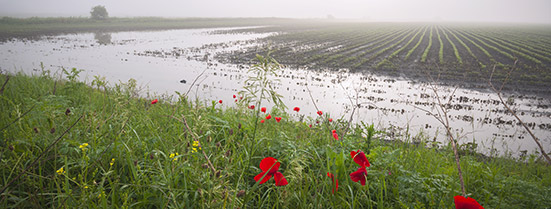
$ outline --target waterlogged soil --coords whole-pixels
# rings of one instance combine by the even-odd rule
[[[436,95],[440,97],[441,102],[448,111],[447,118],[460,144],[485,154],[518,156],[538,152],[537,146],[523,127],[501,104],[496,94],[479,89],[458,88],[424,82],[416,82],[409,79],[361,73],[351,73],[346,70],[332,71],[312,68],[284,67],[274,80],[277,92],[284,96],[283,100],[288,107],[288,113],[296,120],[302,119],[316,127],[329,122],[316,116],[316,106],[336,122],[364,122],[386,130],[388,134],[383,136],[390,141],[400,137],[412,143],[427,138],[435,145],[446,145],[445,129],[433,115],[442,115]],[[61,68],[75,68],[84,70],[80,75],[80,79],[89,83],[97,76],[103,77],[112,85],[135,78],[144,88],[143,97],[150,92],[172,95],[178,92],[203,101],[208,105],[213,101],[223,100],[222,107],[237,106],[232,96],[242,89],[245,80],[248,76],[249,63],[232,64],[226,55],[237,52],[248,53],[250,49],[262,47],[261,39],[275,35],[272,30],[266,29],[251,30],[247,28],[218,28],[214,29],[195,29],[143,32],[89,33],[55,36],[45,36],[37,40],[14,39],[0,44],[0,67],[2,71],[16,72],[21,71],[31,74],[40,74],[47,70],[56,75],[61,75]],[[548,98],[523,94],[505,94],[504,99],[541,141],[545,149],[551,147],[551,104]],[[299,113],[291,111],[296,105],[302,109]],[[269,111],[273,105],[267,104]]]

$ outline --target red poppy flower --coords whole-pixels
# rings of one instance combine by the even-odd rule
[[[323,116],[323,112],[321,111],[317,111],[317,114],[321,116],[322,114]]]
[[[236,97],[236,95],[233,95],[234,100]]]
[[[152,104],[156,104],[158,101],[158,99],[154,99],[151,103]]]
[[[310,123],[309,128],[312,128],[312,125]]]
[[[285,178],[282,173],[278,172],[279,166],[280,168],[280,164],[275,158],[271,157],[266,157],[260,162],[260,166],[259,166],[262,171],[262,172],[254,177],[255,181],[259,182],[259,184],[262,184],[266,182],[273,176],[276,184],[276,186],[283,186],[288,184],[287,180]]]
[[[338,134],[336,133],[334,133],[332,134],[335,139],[335,140],[339,140]]]
[[[328,121],[331,122],[334,120],[331,118],[329,118]]]
[[[276,122],[278,122],[279,123],[282,118],[280,117],[275,117]]]
[[[259,122],[264,123],[266,121],[263,119]]]
[[[332,133],[336,133],[336,130],[334,129],[333,128]]]
[[[457,209],[484,209],[475,199],[468,197],[466,198],[462,196],[458,195],[454,197],[454,201],[456,208]]]
[[[301,111],[300,110],[300,108],[298,107],[294,107],[294,109],[293,110],[297,112]]]
[[[255,105],[252,105],[247,108],[251,109],[255,109]]]
[[[266,113],[266,107],[262,107],[261,110],[261,112]]]
[[[266,119],[268,120],[272,118],[271,114],[270,113],[267,117],[266,115]]]
[[[359,165],[363,167],[369,167],[370,165],[370,164],[365,155],[363,151],[357,150],[359,151],[351,151],[351,155],[354,161]]]
[[[337,190],[338,192],[338,179],[334,177],[335,176],[331,173],[329,172],[328,171],[327,176],[331,178],[331,179],[335,185],[335,186],[332,191],[333,195]]]
[[[217,101],[221,104],[222,102],[222,100]]]
[[[366,181],[367,173],[366,167],[361,166],[357,171],[356,171],[350,174],[350,177],[352,181],[356,182],[360,181],[361,185],[364,186]]]
[[[235,102],[238,102],[237,98],[236,100],[235,98]]]

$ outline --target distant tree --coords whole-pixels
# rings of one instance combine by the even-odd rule
[[[108,18],[108,13],[105,7],[100,5],[93,7],[90,13],[91,14],[91,18],[97,20],[103,20]]]

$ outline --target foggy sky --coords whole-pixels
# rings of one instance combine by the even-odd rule
[[[330,15],[340,19],[360,19],[374,21],[449,21],[472,22],[512,22],[517,23],[526,22],[551,24],[551,0],[411,0],[132,0],[0,0],[0,16],[26,17],[39,16],[49,16],[58,17],[65,16],[88,17],[91,7],[98,5],[104,5],[107,9],[110,16],[122,17],[141,16],[174,17],[275,17],[298,18],[324,18]]]

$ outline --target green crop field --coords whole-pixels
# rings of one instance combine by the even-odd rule
[[[244,51],[235,51],[230,58],[235,62],[247,62],[256,54],[264,54],[269,50],[273,51],[272,55],[283,64],[299,67],[312,67],[316,69],[348,69],[353,72],[372,72],[390,75],[406,75],[407,77],[426,78],[428,73],[440,75],[441,79],[456,82],[471,81],[476,83],[485,82],[489,79],[493,71],[494,78],[504,79],[510,71],[510,84],[518,88],[532,88],[551,87],[551,27],[543,25],[507,25],[461,24],[405,23],[374,23],[318,22],[318,24],[272,27],[279,34],[260,40],[272,47],[267,49],[266,44],[261,44]]]

